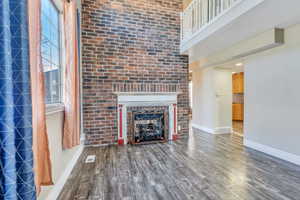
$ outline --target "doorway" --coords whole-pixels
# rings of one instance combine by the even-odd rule
[[[232,72],[232,121],[232,131],[233,133],[243,137],[244,131],[244,74],[242,66],[239,69]]]

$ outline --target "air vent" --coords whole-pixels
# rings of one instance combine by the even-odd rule
[[[87,157],[85,161],[85,163],[94,163],[96,159],[96,156],[94,155],[91,155],[87,156]]]

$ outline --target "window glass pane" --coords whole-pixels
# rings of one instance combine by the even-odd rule
[[[50,16],[50,12],[51,2],[48,0],[41,0],[42,2],[42,9],[41,7],[42,11],[42,14],[46,16]]]
[[[45,88],[46,92],[45,97],[47,104],[61,103],[61,78],[60,55],[60,40],[59,17],[59,12],[50,0],[41,0],[42,4],[41,24],[42,24],[41,30],[42,34],[42,39],[41,50],[43,67],[45,75]]]
[[[60,43],[59,38],[60,40],[59,35],[59,30],[57,29],[53,29],[53,31],[51,33],[51,37],[54,47],[55,45],[58,49]]]
[[[51,64],[48,59],[47,59],[43,57],[42,60],[43,67],[45,74],[46,72],[51,70]]]
[[[44,42],[42,42],[41,47],[41,51],[43,59],[50,60],[51,60],[51,54],[50,49],[48,44]]]
[[[49,20],[47,20],[46,21],[46,17],[44,17],[45,20],[43,20],[41,21],[42,25],[42,35],[44,40],[46,41],[50,39],[51,35],[50,31],[51,27],[50,23],[49,25]],[[43,14],[42,17],[43,18]]]
[[[54,46],[52,46],[51,51],[51,53],[53,64],[57,66],[58,67],[60,63],[60,55],[59,48],[58,48]]]
[[[58,24],[59,22],[59,13],[58,13],[56,8],[52,6],[51,7],[50,12],[50,16],[49,16],[51,20],[54,24]]]

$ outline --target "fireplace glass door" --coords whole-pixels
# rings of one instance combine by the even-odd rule
[[[166,139],[165,136],[165,121],[164,116],[165,116],[163,111],[157,112],[151,112],[147,111],[149,112],[139,113],[133,113],[133,124],[134,132],[133,130],[134,136],[134,143],[142,143],[156,141],[163,141]]]

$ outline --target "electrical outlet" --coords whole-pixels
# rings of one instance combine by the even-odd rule
[[[178,131],[181,131],[181,126],[179,125],[178,127]]]

